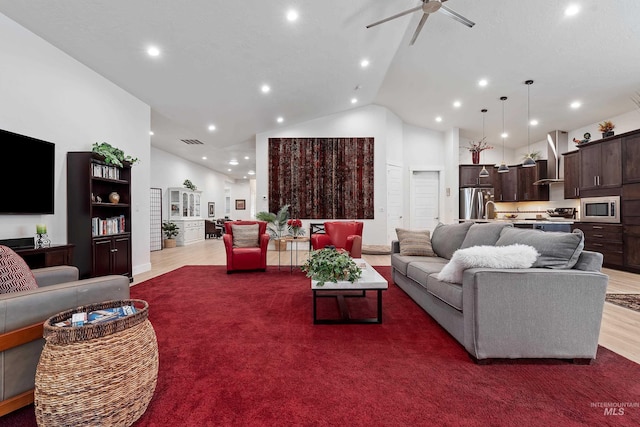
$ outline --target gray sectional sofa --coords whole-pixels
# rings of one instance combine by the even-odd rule
[[[571,359],[579,363],[590,363],[596,356],[608,276],[600,272],[603,258],[602,254],[583,250],[583,237],[581,233],[558,233],[513,228],[509,223],[476,224],[467,222],[448,225],[439,224],[429,237],[433,256],[402,255],[402,241],[393,241],[391,260],[393,281],[458,341],[477,363],[486,362],[492,359],[539,358]],[[533,246],[540,254],[532,268],[507,269],[501,268],[471,268],[464,270],[461,284],[438,280],[437,275],[458,249],[476,246],[503,246],[518,243]],[[415,241],[406,244],[407,248],[415,245]]]

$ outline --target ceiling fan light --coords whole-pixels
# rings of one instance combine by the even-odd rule
[[[528,155],[524,160],[522,164],[522,167],[534,167],[536,164],[535,160],[530,156],[532,155]]]
[[[497,172],[500,173],[505,173],[509,172],[509,167],[503,162],[502,162],[499,167]]]
[[[479,176],[480,178],[484,178],[489,177],[489,173],[485,166],[483,165],[482,169],[479,173]]]

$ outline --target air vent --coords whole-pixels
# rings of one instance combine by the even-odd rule
[[[200,141],[196,139],[182,139],[181,141],[185,143],[185,144],[194,145],[204,145],[203,142]]]

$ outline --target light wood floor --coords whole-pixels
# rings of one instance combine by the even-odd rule
[[[151,257],[152,270],[135,275],[133,285],[186,265],[226,265],[226,255],[222,239],[209,239],[184,247],[180,247],[152,252]],[[632,310],[605,302],[599,344],[635,362],[640,363],[640,313]],[[608,293],[633,293],[640,294],[640,275],[609,269],[602,269],[609,277]],[[291,264],[290,260],[292,256],[295,265],[295,252],[279,252],[269,249],[267,261],[268,265],[277,268],[279,255],[281,266],[289,268]],[[362,255],[370,265],[378,266],[390,265],[390,255]],[[298,264],[302,263],[308,255],[308,243],[298,243]]]

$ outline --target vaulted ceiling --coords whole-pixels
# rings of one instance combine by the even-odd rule
[[[440,11],[429,16],[413,47],[408,45],[422,14],[420,10],[368,29],[367,25],[421,4],[420,0],[326,0],[311,2],[298,0],[242,1],[180,0],[0,0],[1,12],[151,106],[152,112],[152,145],[240,180],[255,167],[255,134],[372,103],[385,106],[409,124],[442,131],[458,127],[464,137],[479,139],[482,133],[482,108],[488,108],[485,134],[490,142],[499,143],[503,125],[501,95],[509,98],[504,102],[506,146],[519,147],[527,144],[527,79],[535,80],[530,89],[530,115],[540,123],[531,129],[531,142],[542,140],[547,131],[575,129],[637,108],[631,98],[640,90],[640,28],[637,24],[640,2],[636,0],[512,1],[450,0],[443,4],[477,24],[470,29]],[[571,2],[581,9],[575,16],[565,16],[565,9]],[[156,46],[161,54],[151,58],[146,52],[150,46]],[[285,16],[293,8],[300,14],[292,23]],[[581,108],[569,108],[573,101],[581,102]],[[181,140],[199,140],[201,144],[186,144]],[[485,88],[478,85],[479,79],[487,79]],[[260,90],[265,84],[271,88],[267,94]],[[370,61],[367,68],[360,66],[363,59]],[[237,166],[227,165],[233,159],[239,160]]]

